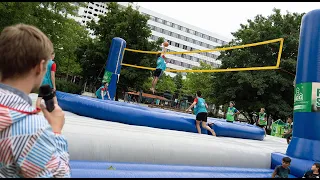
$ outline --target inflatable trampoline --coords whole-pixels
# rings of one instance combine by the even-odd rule
[[[218,137],[209,136],[206,131],[202,130],[203,134],[196,134],[195,117],[191,115],[118,102],[100,100],[61,92],[57,92],[59,104],[65,112],[66,118],[66,123],[63,129],[63,133],[68,140],[71,161],[72,177],[91,178],[101,178],[105,177],[120,178],[235,178],[270,178],[274,168],[281,163],[283,157],[290,157],[292,161],[290,166],[291,172],[290,178],[301,177],[311,166],[315,162],[320,161],[320,135],[319,131],[320,125],[320,107],[314,102],[318,102],[320,98],[320,42],[320,10],[315,10],[304,15],[301,27],[296,83],[296,94],[298,98],[295,97],[293,135],[292,140],[288,146],[285,139],[268,136],[264,139],[264,130],[254,126],[240,123],[227,123],[220,119],[209,118]],[[108,79],[111,99],[115,96],[116,85],[119,77],[124,49],[126,45],[124,40],[120,38],[114,38],[109,52],[108,61],[104,78]],[[37,95],[32,93],[31,97],[35,101]],[[312,99],[303,99],[308,96]]]
[[[144,126],[165,129],[189,132],[197,133],[195,125],[195,116],[193,115],[154,108],[150,108],[142,106],[130,104],[128,103],[97,99],[88,97],[61,92],[56,93],[60,106],[65,110],[83,116],[90,117],[102,120],[124,123],[124,124]],[[241,138],[259,140],[263,140],[264,136],[264,130],[256,126],[248,124],[235,122],[236,123],[229,123],[224,120],[209,118],[210,122],[214,123],[213,128],[217,135],[218,136]],[[203,133],[208,134],[207,130],[202,129]]]

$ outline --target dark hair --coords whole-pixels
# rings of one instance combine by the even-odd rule
[[[313,164],[317,167],[316,168],[320,169],[320,163],[315,163]]]
[[[291,163],[291,159],[289,157],[285,157],[281,160],[286,163]]]
[[[234,106],[235,104],[235,102],[231,101],[229,102],[232,103]]]
[[[201,95],[201,91],[197,91],[197,93],[196,93],[198,97],[201,97],[202,93]]]

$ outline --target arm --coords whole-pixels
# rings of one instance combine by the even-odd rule
[[[107,93],[108,97],[111,101],[110,95],[108,90]]]
[[[103,91],[105,91],[101,89],[101,95],[103,101],[104,99],[104,95]]]
[[[45,126],[39,129],[35,132],[31,134],[27,134],[20,136],[21,140],[19,146],[12,146],[13,152],[15,152],[16,158],[16,163],[20,170],[19,175],[25,178],[40,177],[52,177],[57,178],[70,177],[70,169],[69,162],[68,145],[66,139],[61,135],[57,135],[53,133],[51,128],[49,124],[42,122],[47,120],[37,115],[40,122],[36,122],[39,124],[45,124]],[[23,139],[33,139],[28,141],[23,141]]]
[[[162,55],[166,54],[167,50],[167,49],[163,44],[162,51],[161,55]]]
[[[207,103],[205,105],[207,109],[209,109]]]
[[[272,178],[276,178],[275,177],[278,172],[278,168],[277,166],[272,174]]]
[[[194,101],[191,105],[186,111],[188,111],[193,107],[195,106],[197,102]]]
[[[56,63],[54,63],[51,68],[51,79],[53,86],[54,90],[56,90],[55,76],[56,70]]]
[[[240,110],[239,112],[236,108],[235,112],[236,111],[234,115],[240,114]]]

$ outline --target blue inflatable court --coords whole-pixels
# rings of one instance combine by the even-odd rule
[[[60,92],[56,93],[60,106],[65,110],[80,115],[108,121],[117,122],[133,125],[145,126],[149,127],[173,130],[197,133],[195,125],[195,116],[193,115],[152,108],[145,107],[122,102],[118,102],[106,100],[102,100],[88,97]],[[224,120],[209,118],[209,121],[214,123],[213,128],[218,136],[232,137],[250,139],[259,140],[263,140],[264,136],[264,132],[263,129],[253,125],[242,123],[228,123]],[[207,134],[207,130],[202,129],[202,133]]]
[[[218,137],[211,137],[206,130],[202,130],[203,135],[196,134],[195,121],[195,115],[173,112],[165,110],[106,100],[102,100],[60,92],[57,93],[59,104],[67,113],[66,126],[64,132],[70,141],[72,177],[100,178],[104,177],[127,178],[157,178],[161,177],[170,178],[270,178],[274,168],[281,163],[283,157],[291,157],[291,178],[303,176],[304,172],[310,169],[313,163],[320,161],[320,102],[320,10],[315,10],[304,15],[301,26],[295,93],[293,137],[285,153],[280,146],[285,143],[285,139],[268,137],[264,140],[264,131],[256,126],[239,123],[227,123],[223,120],[213,118],[209,118]],[[120,38],[113,38],[103,82],[109,82],[110,98],[114,99],[126,42]],[[274,146],[279,146],[278,152]]]

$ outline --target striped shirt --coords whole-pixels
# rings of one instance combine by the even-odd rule
[[[29,178],[38,177],[47,178],[51,177],[56,178],[70,177],[70,172],[68,146],[66,139],[61,135],[55,135],[47,120],[41,115],[37,115],[37,110],[32,106],[32,102],[29,96],[22,92],[14,88],[0,83],[0,164],[0,178]]]

